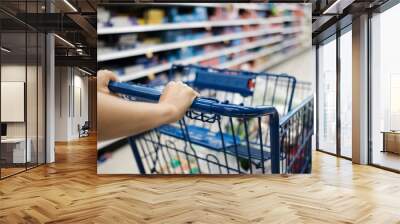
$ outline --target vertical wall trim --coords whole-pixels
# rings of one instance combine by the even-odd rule
[[[352,91],[353,99],[352,105],[353,109],[352,116],[352,162],[360,164],[368,164],[368,16],[365,14],[353,19],[353,24],[352,51],[353,49],[352,62],[353,66],[352,71],[353,75],[352,80]]]
[[[336,35],[336,154],[341,157],[341,87],[341,62],[340,53],[341,55],[340,48],[340,39],[341,33],[339,25],[338,24]]]
[[[68,117],[71,117],[71,106],[70,108],[71,102],[71,97],[70,99],[71,91],[71,86],[72,85],[68,84]],[[70,78],[70,75],[69,76]]]
[[[75,117],[75,74],[74,67],[71,67],[72,73],[72,81],[71,79],[72,83],[72,87],[71,89],[72,97],[71,95],[72,99],[72,114],[74,119]]]
[[[57,77],[59,81],[58,83],[59,85],[59,101],[60,103],[59,102],[60,119],[62,116],[62,94],[61,96],[62,88],[62,84],[63,72],[59,72],[59,75],[58,73]],[[59,70],[61,70],[60,68]]]
[[[372,87],[371,83],[372,77],[372,25],[371,23],[372,17],[372,13],[370,10],[368,13],[368,23],[367,27],[368,31],[367,30],[368,36],[367,35],[368,47],[367,59],[368,67],[368,73],[367,77],[368,87],[368,123],[367,127],[368,131],[368,164],[372,164],[373,163],[372,134]]]
[[[24,98],[24,112],[25,132],[25,170],[27,170],[28,152],[27,154],[28,143],[27,138],[28,132],[28,128],[27,109],[27,96],[28,76],[28,31],[28,27],[26,23],[25,24],[25,79]],[[27,2],[25,2],[25,12],[27,12]],[[25,13],[25,21],[27,21],[27,13]]]
[[[1,71],[2,65],[2,54],[0,50],[0,125],[2,124],[1,119],[1,109],[2,111],[1,104],[1,85],[2,75]],[[2,175],[1,170],[2,170],[1,157],[2,159],[1,154],[2,149],[1,146],[3,144],[0,144],[0,179],[2,179]],[[2,45],[2,34],[1,29],[2,31],[1,27],[2,29],[2,23],[0,23],[0,48]],[[1,129],[0,131],[1,132]],[[1,137],[1,134],[0,135]]]
[[[316,114],[316,148],[318,151],[319,147],[319,44],[317,44],[316,47],[316,101],[315,105],[316,109],[315,108]]]
[[[36,166],[38,166],[39,162],[39,34],[40,33],[36,32],[36,75]],[[38,12],[38,3],[37,5],[36,12]]]
[[[50,35],[46,32],[45,34],[44,32],[44,68],[43,66],[44,74],[44,119],[44,137],[43,135],[44,141],[44,163],[47,163],[47,154],[48,148],[47,127],[47,92],[48,94],[47,85],[48,87],[47,80],[48,69],[47,66],[47,50],[48,40],[47,36]],[[46,6],[46,13],[47,11],[47,4]],[[43,79],[42,77],[42,81],[43,83]]]
[[[46,163],[50,163],[55,161],[55,146],[54,142],[55,130],[55,74],[54,47],[54,35],[50,32],[46,37],[46,62],[47,60],[46,68],[47,72],[46,77],[46,120],[47,121],[46,126],[46,140],[47,144],[46,153]]]
[[[67,67],[68,77],[68,118],[72,117],[71,116],[71,84],[72,86],[71,77],[71,72],[72,72],[70,67]]]

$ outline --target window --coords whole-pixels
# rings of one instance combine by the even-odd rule
[[[318,91],[318,112],[319,116],[318,129],[318,149],[324,151],[332,153],[336,153],[336,83],[336,38],[324,44],[319,46],[318,51],[318,60],[319,65],[318,78],[319,82]]]
[[[1,125],[0,164],[0,178],[4,178],[11,175],[18,173],[45,163],[45,70],[44,68],[46,56],[45,47],[45,34],[27,26],[23,22],[19,21],[6,13],[0,11],[0,17],[8,23],[0,23],[0,87],[1,95],[0,99]],[[5,7],[14,5],[18,5],[19,9],[19,16],[24,16],[24,13],[40,13],[41,7],[45,2],[41,1],[28,2],[24,1],[17,2],[9,1],[0,1],[0,7]]]
[[[371,155],[373,164],[397,170],[400,170],[400,132],[395,132],[400,130],[400,105],[399,101],[400,91],[400,66],[398,54],[400,51],[400,34],[395,27],[398,27],[398,21],[400,21],[400,6],[399,4],[379,14],[375,14],[371,20],[372,38],[372,52],[371,57],[372,61],[371,82],[371,109],[370,113],[371,125],[372,154]]]
[[[350,29],[345,31],[340,37],[340,136],[340,155],[345,157],[352,158],[352,37],[351,26]]]

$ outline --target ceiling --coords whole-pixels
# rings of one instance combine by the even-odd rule
[[[332,35],[338,30],[336,29],[341,29],[351,24],[353,17],[357,17],[361,14],[370,12],[374,11],[391,0],[314,0],[313,3],[313,20],[312,29],[313,43],[315,44],[320,42]]]
[[[96,0],[0,0],[0,25],[2,32],[2,45],[12,50],[7,56],[26,55],[25,46],[27,46],[28,56],[38,49],[32,44],[25,45],[25,39],[29,41],[33,38],[28,32],[40,33],[49,32],[57,34],[60,38],[55,37],[55,43],[56,65],[65,64],[72,61],[76,62],[75,66],[81,66],[76,59],[80,58],[85,68],[94,72],[96,69],[97,63],[96,46],[97,42],[96,25],[97,21],[96,16],[96,10],[97,4]],[[70,60],[66,57],[74,57]],[[71,62],[67,64],[71,67]],[[25,31],[27,34],[25,38]]]
[[[4,36],[3,44],[8,43],[8,48],[15,48],[14,54],[23,53],[22,47],[25,43],[24,33],[28,31],[53,32],[74,45],[74,47],[59,38],[55,38],[56,52],[56,63],[60,65],[64,65],[74,61],[78,67],[80,62],[95,72],[97,63],[96,48],[97,37],[96,28],[96,12],[97,4],[129,3],[133,4],[138,1],[126,0],[16,0],[0,0],[0,25],[3,33],[10,33]],[[312,31],[313,41],[315,43],[335,33],[338,25],[345,26],[346,22],[351,23],[352,17],[356,16],[361,13],[377,8],[390,0],[275,0],[270,1],[271,2],[293,2],[312,3],[313,15],[313,27]],[[33,44],[28,44],[27,53],[30,54],[36,46]],[[27,38],[29,43],[31,38]],[[48,13],[51,9],[52,13]]]

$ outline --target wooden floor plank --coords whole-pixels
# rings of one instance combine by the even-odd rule
[[[67,144],[56,144],[56,163],[40,167],[0,181],[0,223],[180,223],[400,223],[400,175],[368,166],[355,165],[348,161],[318,152],[313,153],[313,171],[312,175],[274,176],[223,176],[212,177],[208,176],[180,177],[146,177],[123,175],[110,175],[100,176],[96,174],[96,138],[91,137]]]

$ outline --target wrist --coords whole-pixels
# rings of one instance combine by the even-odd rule
[[[161,114],[162,112],[161,116],[163,119],[163,123],[166,124],[174,122],[178,120],[179,119],[178,110],[174,105],[166,103],[158,103],[158,105],[160,108]]]

